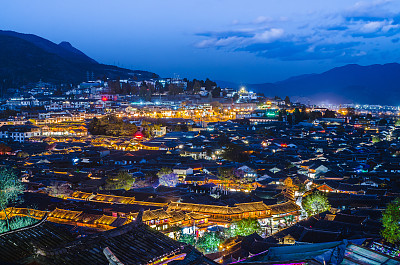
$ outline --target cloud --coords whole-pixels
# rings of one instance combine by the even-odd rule
[[[256,33],[250,40],[258,43],[262,42],[267,43],[274,41],[281,38],[284,34],[284,30],[280,28],[272,28],[262,32]]]
[[[380,0],[376,1],[369,2],[365,1],[361,1],[356,3],[351,7],[344,10],[338,15],[342,16],[348,20],[376,20],[383,19],[394,16],[396,13],[391,10],[390,5],[393,1],[389,0]]]
[[[204,32],[197,33],[196,35],[201,36],[212,38],[219,38],[217,39],[233,37],[245,38],[249,38],[255,35],[255,30],[253,29],[249,29],[243,28],[241,29],[229,31],[224,31],[216,32],[212,31]]]
[[[198,48],[209,48],[213,47],[217,48],[233,46],[238,47],[249,45],[255,43],[269,43],[282,38],[284,34],[284,30],[280,28],[270,28],[266,29],[244,29],[235,31],[215,32],[204,32],[196,34],[199,36],[208,37],[208,39],[198,42],[195,46]]]
[[[395,35],[399,33],[400,31],[400,24],[398,24],[394,23],[394,20],[384,20],[382,21],[364,21],[358,25],[357,26],[359,27],[354,30],[353,36],[359,36],[367,38],[372,38],[381,36],[390,37]]]
[[[343,19],[336,26],[337,29],[341,28],[346,33],[350,34],[355,37],[373,38],[376,37],[390,37],[400,33],[400,12],[394,12],[390,5],[394,1],[388,0],[378,0],[380,1],[366,2],[358,2],[352,7],[339,14],[338,15]]]
[[[202,41],[196,44],[196,47],[199,48],[205,48],[216,47],[214,48],[226,47],[230,45],[240,43],[242,40],[242,38],[238,37],[228,37],[224,38],[213,38],[205,40]]]
[[[230,30],[214,32],[202,32],[195,34],[204,39],[197,42],[195,46],[199,48],[209,48],[226,49],[232,51],[243,51],[255,54],[262,57],[290,61],[315,60],[353,61],[368,57],[374,58],[383,52],[373,49],[385,39],[389,39],[389,44],[399,43],[400,37],[400,12],[396,12],[391,6],[393,2],[388,0],[372,1],[361,1],[350,7],[334,12],[327,12],[323,14],[314,12],[311,16],[309,13],[293,17],[289,20],[280,18],[276,19],[266,16],[259,16],[249,22],[232,25]]]
[[[253,22],[255,24],[259,24],[267,22],[270,22],[274,20],[270,17],[262,16],[260,16],[256,18]]]
[[[348,57],[354,57],[366,55],[355,48],[361,43],[356,42],[350,43],[325,43],[315,44],[308,42],[305,40],[300,40],[298,41],[281,41],[265,44],[254,44],[237,50],[250,52],[269,59],[280,59],[284,61],[295,61],[318,60],[335,58],[337,60],[342,60]]]

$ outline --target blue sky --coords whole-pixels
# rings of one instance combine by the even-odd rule
[[[99,62],[118,65],[123,67],[153,71],[165,77],[177,74],[182,77],[195,78],[210,78],[215,80],[254,83],[278,81],[294,75],[325,71],[333,67],[354,63],[365,65],[379,63],[398,62],[400,55],[400,0],[374,0],[357,1],[347,0],[249,0],[245,1],[227,0],[148,0],[144,1],[122,0],[78,0],[59,1],[49,0],[19,0],[17,1],[4,1],[0,10],[0,21],[1,29],[36,34],[57,43],[65,40]]]

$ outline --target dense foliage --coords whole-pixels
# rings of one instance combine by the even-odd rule
[[[204,81],[202,80],[192,79],[194,80],[190,81],[186,79],[185,81],[187,81],[187,90],[190,91],[199,92],[201,87],[204,87],[208,92],[217,86],[217,84],[208,78]]]
[[[0,206],[3,208],[7,207],[9,204],[18,200],[20,195],[23,193],[24,187],[22,183],[20,181],[14,170],[13,170],[9,168],[3,168],[1,169],[0,170]]]
[[[116,176],[109,176],[107,180],[106,179],[105,189],[109,190],[113,190],[122,189],[129,190],[132,186],[134,182],[134,179],[128,172],[124,171],[120,171]]]
[[[169,173],[171,174],[166,174],[159,177],[159,184],[163,186],[171,187],[175,187],[178,183],[179,180],[178,175],[177,175],[173,173]]]
[[[36,220],[36,219],[28,217],[14,217],[10,219],[9,218],[8,222],[5,220],[0,220],[0,233],[3,233],[8,231],[17,229],[32,225],[39,221]]]
[[[329,210],[331,207],[329,203],[326,195],[320,192],[314,192],[304,197],[302,201],[302,205],[304,209],[307,213],[309,215],[313,215]]]
[[[181,234],[178,241],[194,246],[195,244],[196,239],[194,234]]]
[[[133,136],[137,130],[136,125],[125,122],[120,118],[113,115],[109,115],[103,117],[99,119],[95,117],[89,122],[88,127],[89,132],[94,135],[120,136]]]
[[[232,223],[227,233],[229,237],[240,236],[246,236],[250,235],[254,233],[261,233],[261,226],[257,219],[255,218],[246,218]]]
[[[2,168],[0,171],[0,208],[4,211],[6,218],[7,229],[10,230],[10,223],[5,209],[12,203],[16,202],[20,197],[24,190],[24,186],[21,182],[15,171],[9,168]]]
[[[172,173],[172,169],[167,167],[163,167],[158,171],[157,176],[160,177],[164,175],[166,175]]]
[[[248,160],[249,160],[249,156],[243,151],[242,147],[236,144],[231,143],[225,146],[226,147],[223,154],[223,158],[230,161],[237,162],[244,162]]]
[[[223,237],[220,233],[208,231],[204,233],[202,237],[201,237],[197,240],[196,247],[200,250],[205,253],[213,253],[218,251],[219,249],[220,244],[222,243],[224,238]]]
[[[383,229],[381,233],[385,240],[391,243],[399,243],[400,241],[400,198],[397,198],[397,199],[387,205],[387,207],[383,213],[382,217],[382,221]]]

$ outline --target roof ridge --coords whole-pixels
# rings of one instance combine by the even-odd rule
[[[38,222],[34,224],[24,227],[23,227],[13,230],[8,231],[0,234],[0,237],[3,236],[7,235],[21,231],[33,228],[41,225],[45,223],[47,219],[48,215],[48,213],[46,212],[43,218]]]

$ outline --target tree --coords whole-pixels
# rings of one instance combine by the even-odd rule
[[[118,79],[114,81],[110,80],[107,81],[108,85],[109,88],[112,94],[119,94],[122,92],[121,88],[121,84],[119,78]]]
[[[26,158],[30,155],[28,153],[23,151],[20,151],[17,153],[17,157],[20,158]]]
[[[155,131],[160,130],[162,126],[159,124],[151,124],[147,122],[143,121],[142,124],[142,131],[143,135],[147,138],[150,138],[154,136],[155,132]]]
[[[179,240],[179,239],[183,233],[182,227],[178,224],[173,224],[175,225],[170,226],[169,231],[171,231],[173,235],[173,239],[175,240]]]
[[[287,226],[291,225],[294,221],[294,216],[292,215],[286,215],[288,216],[284,216],[283,219],[286,226]]]
[[[220,87],[217,87],[213,89],[211,93],[213,98],[218,98],[220,97],[220,93],[222,92]]]
[[[225,150],[223,154],[223,157],[224,159],[236,162],[244,162],[248,160],[249,158],[249,156],[245,153],[243,152],[242,147],[236,144],[232,143],[231,143],[227,145]]]
[[[396,128],[397,127],[400,126],[400,119],[398,119],[395,123]]]
[[[123,82],[125,83],[122,83],[122,91],[121,93],[125,95],[130,94],[132,94],[133,90],[133,88],[132,84],[126,82],[127,83]]]
[[[193,88],[193,92],[194,94],[198,94],[201,90],[201,86],[200,82],[199,82],[196,80],[194,80]]]
[[[385,210],[382,215],[382,221],[383,229],[381,232],[382,236],[384,237],[387,242],[395,244],[399,242],[400,242],[400,198],[398,198],[388,204],[386,209]]]
[[[169,173],[171,174],[166,174],[159,177],[159,184],[163,186],[171,187],[175,187],[178,183],[179,180],[178,175],[177,175],[173,173]]]
[[[387,125],[387,120],[385,119],[381,119],[378,124],[379,126],[383,126]]]
[[[176,84],[171,83],[171,84],[168,85],[168,90],[170,95],[177,95],[183,92],[183,87]]]
[[[302,116],[299,109],[297,108],[296,107],[293,113],[294,117],[295,124],[296,123],[300,123],[298,122],[302,121]]]
[[[24,190],[24,186],[21,182],[14,170],[5,167],[0,170],[0,204],[1,210],[3,210],[5,214],[7,225],[7,229],[10,230],[10,223],[5,209],[6,209],[9,204],[17,201],[20,197]]]
[[[124,122],[122,118],[119,118],[113,115],[108,115],[99,119],[95,117],[89,122],[88,127],[88,131],[93,135],[97,135],[118,136],[133,136],[137,130],[136,125],[128,122]]]
[[[217,84],[209,79],[210,78],[207,78],[204,83],[204,85],[207,91],[209,91],[213,89],[215,87],[216,87]]]
[[[372,139],[372,143],[377,143],[381,141],[381,140],[379,136],[373,136]]]
[[[17,229],[28,226],[32,225],[38,222],[39,221],[35,219],[30,217],[21,217],[15,216],[17,217],[13,217],[8,220],[4,221],[5,220],[0,220],[0,233],[3,233],[8,231]]]
[[[57,182],[55,183],[54,183],[48,187],[48,191],[49,195],[56,197],[70,196],[73,192],[73,191],[71,188],[70,184],[67,183]]]
[[[142,82],[141,86],[140,84],[139,92],[139,96],[146,99],[147,98],[149,93],[150,93],[150,98],[151,96],[151,91],[149,87],[146,82]]]
[[[256,218],[247,218],[239,220],[233,223],[232,224],[228,232],[231,237],[238,236],[246,236],[250,235],[254,233],[259,233],[261,232],[261,228],[260,224]]]
[[[181,233],[179,237],[178,241],[181,242],[194,246],[195,244],[196,239],[194,234],[185,234]]]
[[[186,124],[183,124],[179,125],[175,125],[173,129],[175,130],[173,131],[179,131],[186,132],[190,129],[189,128]]]
[[[123,189],[128,190],[131,188],[134,182],[134,178],[128,172],[124,171],[119,171],[117,175],[115,176],[109,176],[107,180],[106,181],[105,188],[111,190]]]
[[[164,92],[164,88],[162,84],[162,83],[157,80],[155,84],[155,90],[159,92],[159,93],[163,93]]]
[[[290,126],[293,124],[293,116],[292,115],[288,115],[287,117],[287,121]]]
[[[355,109],[350,107],[348,107],[346,108],[347,112],[347,116],[351,118],[352,118],[354,117],[356,113],[355,114]],[[372,118],[372,115],[370,114],[368,115],[367,113],[367,119],[368,117]]]
[[[309,120],[313,120],[312,121],[317,119],[322,118],[322,113],[318,111],[314,111],[310,112],[309,116]]]
[[[291,101],[290,103],[290,99],[287,95],[284,100],[286,105],[290,105]]]
[[[212,253],[217,252],[219,247],[222,242],[223,238],[222,237],[219,233],[213,232],[205,232],[202,237],[199,238],[196,245],[199,249],[205,253]]]
[[[236,175],[234,173],[234,169],[232,168],[223,167],[219,167],[218,170],[218,175],[221,179],[228,180],[232,180],[236,179]]]
[[[303,198],[302,203],[303,208],[307,213],[310,217],[310,215],[314,215],[325,211],[330,210],[331,207],[329,203],[326,195],[322,193],[317,191],[312,193],[308,195]]]
[[[327,110],[326,109],[324,116],[324,118],[336,118],[336,113],[335,111]]]
[[[157,176],[160,177],[164,175],[166,175],[172,173],[172,169],[167,167],[164,167],[162,168],[158,171]]]
[[[280,110],[278,114],[278,121],[283,121],[283,115],[284,117],[283,111],[285,110]]]
[[[91,134],[96,135],[96,134],[100,134],[100,120],[96,117],[95,117],[89,122],[88,126],[88,130]]]
[[[303,183],[300,183],[296,185],[298,189],[298,192],[302,194],[304,194],[307,190],[307,185]]]

